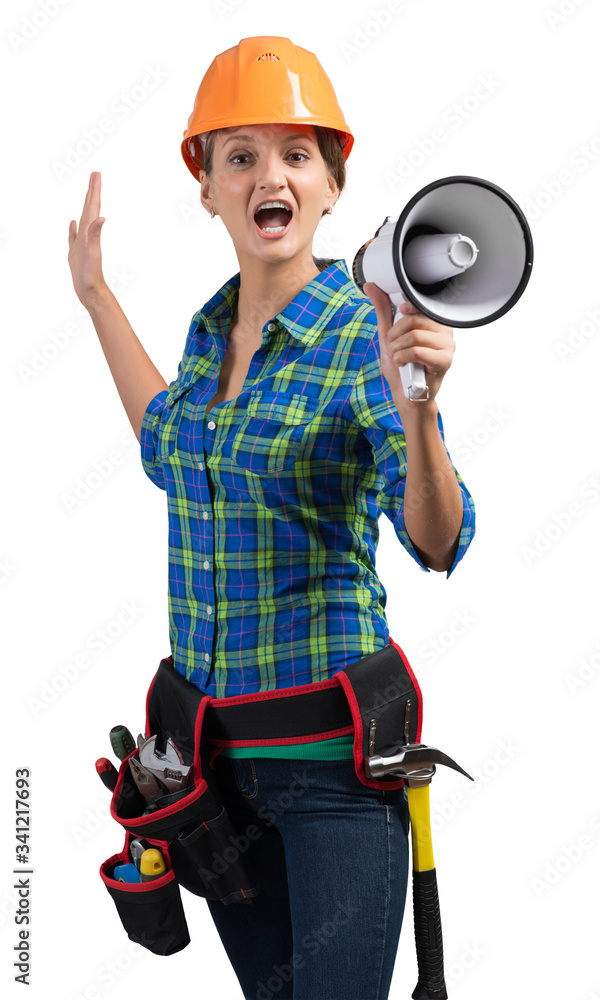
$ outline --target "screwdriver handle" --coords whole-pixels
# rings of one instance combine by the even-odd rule
[[[113,751],[120,760],[124,759],[136,748],[136,744],[130,731],[124,725],[119,725],[112,728],[110,732],[110,740]]]
[[[111,792],[115,790],[118,778],[118,773],[111,762],[111,761],[106,758],[99,758],[95,764],[97,772],[104,784]]]
[[[155,848],[149,848],[142,853],[140,861],[139,873],[141,882],[147,882],[161,877],[166,872],[166,865],[161,851]]]

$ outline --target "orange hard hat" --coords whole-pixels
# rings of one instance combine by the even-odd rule
[[[257,36],[242,39],[239,43],[216,56],[201,81],[181,146],[182,155],[191,173],[198,181],[203,157],[203,146],[198,136],[209,131],[232,126],[268,123],[309,124],[335,130],[339,137],[345,161],[353,147],[354,139],[345,122],[331,82],[315,55],[308,50],[293,44],[289,38],[278,36]]]

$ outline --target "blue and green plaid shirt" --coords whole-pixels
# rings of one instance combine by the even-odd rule
[[[151,481],[166,491],[169,523],[169,606],[171,653],[176,670],[216,698],[318,682],[390,642],[385,610],[387,595],[375,567],[379,513],[387,514],[402,545],[424,570],[404,526],[405,444],[401,422],[380,367],[376,312],[350,278],[344,260],[316,259],[320,272],[262,329],[262,345],[253,357],[241,394],[203,413],[215,391],[239,288],[239,271],[193,316],[176,380],[152,399],[143,418],[141,441],[142,464]],[[459,545],[450,573],[463,556],[474,534],[475,518],[471,496],[457,473],[465,507]]]

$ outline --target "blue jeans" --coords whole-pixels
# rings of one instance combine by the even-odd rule
[[[226,808],[238,835],[246,834],[248,856],[262,889],[251,904],[206,902],[246,1000],[384,1000],[388,999],[405,904],[408,873],[408,811],[405,790],[385,791],[364,786],[357,778],[352,760],[330,761],[270,758],[231,758],[217,756],[213,767]]]

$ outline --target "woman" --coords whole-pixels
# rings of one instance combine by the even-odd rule
[[[451,331],[408,306],[392,326],[389,298],[374,283],[364,286],[370,302],[355,288],[343,260],[314,259],[311,246],[319,219],[333,209],[344,187],[345,163],[353,142],[328,79],[315,56],[282,37],[248,38],[216,57],[201,83],[182,146],[184,160],[201,185],[201,201],[212,217],[219,215],[234,243],[240,269],[193,317],[176,381],[169,386],[149,360],[101,275],[100,176],[93,172],[79,226],[71,221],[69,261],[77,294],[88,309],[141,449],[146,474],[167,493],[169,516],[169,606],[173,665],[188,681],[217,698],[317,684],[391,642],[384,613],[386,594],[376,574],[377,519],[382,510],[390,517],[400,541],[422,568],[451,572],[469,545],[474,528],[473,504],[446,452],[435,398],[455,350]],[[213,768],[231,819],[247,835],[249,855],[262,889],[250,907],[207,903],[246,998],[310,1000],[382,1000],[388,996],[404,908],[408,864],[406,792],[367,787],[356,778],[351,735],[332,738],[325,731],[309,743],[215,747]],[[425,365],[430,399],[413,404],[404,397],[398,366],[410,360]]]

